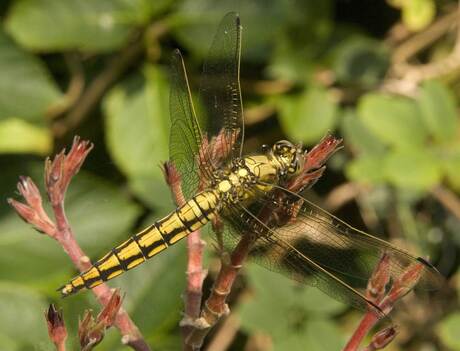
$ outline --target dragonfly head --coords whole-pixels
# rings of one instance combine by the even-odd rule
[[[297,146],[286,140],[281,140],[274,144],[271,150],[272,157],[277,160],[280,165],[281,175],[284,176],[292,176],[296,174],[303,168],[304,160],[301,146]]]

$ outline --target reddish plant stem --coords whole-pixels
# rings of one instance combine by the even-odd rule
[[[191,350],[199,350],[203,343],[204,339],[212,327],[217,323],[220,318],[229,312],[226,303],[227,297],[231,291],[234,282],[241,268],[249,253],[251,245],[251,240],[248,235],[244,235],[232,253],[229,260],[222,259],[222,265],[213,287],[201,313],[201,325],[196,325],[185,342]]]
[[[205,244],[201,239],[200,231],[195,231],[188,236],[187,241],[187,251],[188,255],[187,270],[187,284],[185,301],[185,315],[194,319],[199,317],[201,308],[202,292],[202,284],[208,272],[202,268],[203,262],[203,253]]]
[[[91,261],[78,244],[66,217],[63,203],[53,204],[53,209],[56,221],[57,231],[55,238],[61,245],[64,250],[77,268],[81,272],[91,267]],[[149,351],[150,349],[139,330],[126,311],[121,307],[116,318],[115,325],[120,331],[122,335],[122,342],[127,345],[138,351]],[[91,290],[100,304],[104,306],[108,303],[112,294],[111,290],[106,284],[102,284]]]
[[[381,258],[368,282],[366,292],[366,296],[375,303],[378,304],[380,311],[386,315],[392,310],[396,302],[410,292],[419,280],[424,269],[424,265],[420,262],[409,265],[405,269],[400,275],[391,279],[390,264],[391,257],[385,254]],[[369,310],[363,317],[360,323],[343,350],[344,351],[356,351],[364,338],[375,325],[383,315],[376,314],[375,311]],[[375,334],[370,345],[368,346],[367,350],[375,350],[382,349],[393,340],[396,335],[396,329],[394,325]],[[387,292],[388,285],[390,287]]]
[[[205,303],[199,319],[194,322],[193,329],[186,340],[187,350],[199,350],[203,343],[204,339],[211,329],[219,320],[223,316],[229,313],[229,311],[226,300],[231,291],[234,282],[239,272],[251,249],[252,244],[257,238],[252,235],[249,233],[242,233],[242,237],[230,256],[230,257],[223,255],[221,268],[213,286],[211,293]],[[293,181],[288,186],[290,190],[295,191],[311,185],[320,177],[323,171],[322,165],[332,154],[337,148],[341,141],[331,136],[327,135],[318,145],[305,155],[305,163],[303,171],[299,176],[300,182]],[[261,210],[258,216],[258,220],[263,223],[267,222],[273,214],[273,209],[268,206]]]
[[[200,229],[189,234],[187,238],[187,252],[188,256],[187,263],[187,283],[186,290],[184,294],[184,316],[180,324],[182,332],[184,344],[184,349],[188,350],[185,341],[193,328],[194,321],[200,317],[202,294],[202,288],[203,282],[207,274],[207,270],[203,269],[203,254],[205,243],[201,238]],[[175,203],[179,206],[183,205],[186,201],[181,188],[181,180],[177,170],[172,163],[168,162],[163,165],[164,176],[171,190]]]
[[[41,232],[56,240],[68,255],[78,270],[82,272],[90,267],[91,263],[88,257],[77,243],[65,213],[64,204],[65,193],[71,180],[78,172],[86,157],[92,148],[92,144],[75,137],[72,147],[67,155],[63,151],[56,156],[52,162],[49,158],[45,164],[45,183],[48,196],[54,213],[55,223],[50,219],[44,210],[40,193],[37,187],[29,177],[20,177],[18,189],[25,200],[25,204],[12,199],[7,199],[10,204],[26,222],[32,225]],[[137,351],[150,351],[149,347],[143,338],[138,328],[130,318],[126,311],[119,309],[116,319],[115,325],[123,335],[122,342]],[[105,306],[109,301],[112,295],[111,291],[107,285],[102,284],[91,290],[101,304]]]
[[[343,351],[354,351],[358,350],[358,348],[362,341],[379,320],[378,316],[372,312],[367,312],[362,319],[360,323],[344,348]]]

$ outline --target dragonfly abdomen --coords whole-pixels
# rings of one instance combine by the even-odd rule
[[[59,289],[64,297],[77,292],[84,288],[92,288],[125,272],[139,265],[185,237],[192,232],[199,229],[211,220],[215,216],[218,200],[218,195],[213,191],[205,191],[200,193],[168,215],[133,236],[129,239],[113,249],[98,261],[93,264],[93,266],[70,281],[70,282]]]

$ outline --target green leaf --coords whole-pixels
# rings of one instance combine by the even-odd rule
[[[36,345],[42,340],[46,340],[47,336],[46,325],[43,315],[46,306],[46,302],[40,295],[23,285],[0,282],[0,308],[2,316],[0,319],[0,329],[2,333],[24,345]]]
[[[315,319],[312,319],[307,322],[304,330],[294,330],[282,337],[275,336],[273,339],[274,349],[279,350],[301,351],[306,350],[313,350],[332,351],[339,350],[344,346],[344,341],[337,326],[330,320],[323,318],[319,318]]]
[[[427,128],[436,141],[445,143],[455,139],[459,128],[457,108],[454,95],[452,93],[449,89],[439,82],[435,81],[425,81],[420,90],[420,94],[418,98],[418,102],[423,120]]]
[[[439,323],[438,328],[437,326],[439,336],[445,346],[454,351],[460,351],[460,335],[458,332],[458,327],[460,324],[460,312],[456,312],[449,315]]]
[[[19,48],[0,30],[0,70],[2,73],[0,81],[0,120],[5,118],[18,117],[43,124],[44,120],[43,118],[50,107],[59,103],[62,95],[54,81],[51,78],[45,67],[40,60]]]
[[[265,0],[242,1],[236,8],[233,0],[216,1],[212,0],[186,0],[181,2],[175,14],[175,20],[173,32],[182,45],[195,55],[202,58],[206,55],[212,41],[218,25],[224,14],[231,11],[237,11],[240,15],[243,28],[243,37],[242,44],[243,60],[254,62],[263,62],[267,60],[267,54],[273,51],[274,47],[286,37],[295,38],[297,42],[301,41],[314,42],[319,37],[327,36],[331,28],[332,7],[329,2],[320,2],[302,1],[298,2],[280,1],[272,2],[268,7]],[[267,30],[267,23],[270,23],[270,30]]]
[[[382,163],[383,170],[382,170],[389,182],[399,187],[417,190],[428,190],[439,183],[442,175],[441,168],[441,161],[428,150],[420,149],[422,150],[400,151],[390,153]]]
[[[308,143],[313,143],[319,140],[329,131],[334,130],[337,114],[337,107],[328,94],[327,90],[315,87],[304,91],[301,95],[293,97],[287,97],[279,99],[279,106],[280,110],[279,119],[282,127],[286,134],[294,141],[300,141]]]
[[[139,206],[130,201],[125,194],[122,193],[119,188],[114,186],[109,182],[105,180],[81,171],[75,178],[69,188],[66,198],[66,207],[70,223],[80,244],[91,255],[102,250],[106,251],[119,243],[118,241],[126,239],[131,236],[132,227],[140,212]]]
[[[115,49],[121,46],[126,40],[133,24],[133,18],[137,17],[131,5],[121,0],[18,0],[12,4],[6,20],[6,29],[18,43],[27,48],[40,51],[54,51],[76,49],[88,51],[106,51]]]
[[[17,340],[15,340],[6,334],[3,334],[3,330],[1,333],[0,331],[0,344],[5,350],[12,351],[19,351],[20,349],[20,342]]]
[[[345,305],[335,300],[313,287],[298,286],[299,284],[281,275],[264,269],[255,265],[250,265],[247,270],[250,281],[254,291],[254,298],[239,306],[238,313],[240,314],[242,327],[250,331],[263,331],[271,335],[280,337],[285,336],[286,331],[294,327],[306,318],[313,318],[316,316],[324,316],[333,315],[342,311],[345,307]],[[281,325],[279,320],[272,316],[285,316],[284,321]]]
[[[168,104],[169,88],[165,74],[158,67],[148,66],[144,69],[144,77],[142,81],[135,79],[115,87],[104,101],[104,110],[106,118],[106,140],[109,151],[116,164],[127,177],[134,192],[142,199],[152,205],[162,207],[170,204],[169,190],[165,183],[163,175],[159,166],[168,159],[169,127],[169,117]]]
[[[401,3],[402,7],[402,19],[404,24],[411,30],[415,31],[419,31],[426,27],[432,22],[434,18],[436,13],[436,9],[434,0],[408,0]]]
[[[405,98],[374,93],[368,94],[361,98],[358,104],[358,115],[366,127],[384,142],[392,146],[400,148],[410,148],[422,146],[426,138],[426,132],[415,102]]]
[[[371,184],[377,184],[381,183],[386,179],[382,171],[382,156],[373,155],[371,156],[364,156],[354,159],[348,163],[346,167],[345,172],[348,178],[355,181]]]
[[[385,153],[385,146],[376,135],[371,132],[356,115],[354,111],[347,109],[342,116],[341,129],[344,139],[344,143],[351,146],[354,149],[360,154],[365,155],[379,155]]]
[[[333,68],[340,83],[351,85],[358,85],[368,89],[377,85],[382,79],[387,69],[389,63],[387,50],[378,42],[361,36],[351,36],[338,44],[334,54]]]
[[[458,191],[460,191],[460,144],[457,143],[447,155],[446,157],[441,159],[443,169],[448,181],[452,187]]]
[[[11,118],[9,119],[0,120],[0,153],[30,153],[42,155],[46,155],[50,153],[52,149],[53,139],[51,132],[48,128],[39,127],[18,118]]]

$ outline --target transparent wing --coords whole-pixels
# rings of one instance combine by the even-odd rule
[[[278,190],[284,193],[284,199],[277,198],[276,206],[283,208],[289,219],[287,223],[273,228],[272,232],[276,237],[288,243],[333,273],[341,279],[354,285],[364,285],[369,278],[378,262],[384,253],[390,256],[390,273],[393,280],[399,277],[405,272],[410,265],[417,263],[422,264],[424,268],[417,286],[424,289],[432,290],[437,289],[441,286],[443,279],[439,272],[423,258],[414,256],[406,251],[396,247],[386,241],[354,228],[301,196],[280,187]]]
[[[253,235],[254,242],[250,255],[254,261],[269,269],[280,273],[302,283],[316,287],[332,297],[361,309],[378,308],[362,294],[361,289],[365,287],[376,265],[384,253],[390,256],[390,274],[393,279],[399,277],[412,263],[421,263],[424,267],[418,286],[429,289],[438,288],[443,280],[437,270],[424,260],[414,256],[382,240],[351,227],[297,194],[292,194],[286,190],[280,190],[285,192],[282,197],[272,198],[265,196],[248,208],[233,209],[224,215],[227,226],[226,232],[234,238],[225,238],[231,242],[231,246],[244,235]]]
[[[252,246],[248,257],[253,261],[269,270],[279,273],[289,278],[304,284],[315,287],[337,300],[353,306],[358,309],[366,311],[370,309],[374,310],[378,314],[383,314],[379,307],[374,303],[366,298],[362,293],[336,276],[335,274],[324,268],[314,260],[310,258],[287,242],[277,237],[273,234],[271,229],[261,228],[259,223],[243,209],[237,216],[227,217],[224,221],[226,227],[225,231],[226,235],[225,239],[228,246],[234,247],[241,238],[242,232],[245,235],[255,235],[259,237]]]
[[[204,156],[200,159],[199,154],[204,155],[203,141],[202,133],[196,116],[192,100],[185,67],[182,57],[179,50],[175,50],[172,57],[171,68],[170,112],[171,127],[170,132],[170,143],[169,147],[170,159],[178,170],[182,181],[182,189],[187,199],[196,194],[200,183],[200,177],[210,177],[211,169],[211,162],[207,166],[203,163],[209,160]]]
[[[203,72],[200,87],[200,100],[203,104],[204,111],[207,116],[208,130],[211,136],[221,136],[219,143],[222,149],[223,158],[241,157],[244,134],[244,126],[239,78],[241,47],[241,35],[242,29],[238,15],[234,13],[229,13],[224,17],[219,26],[203,67]]]

